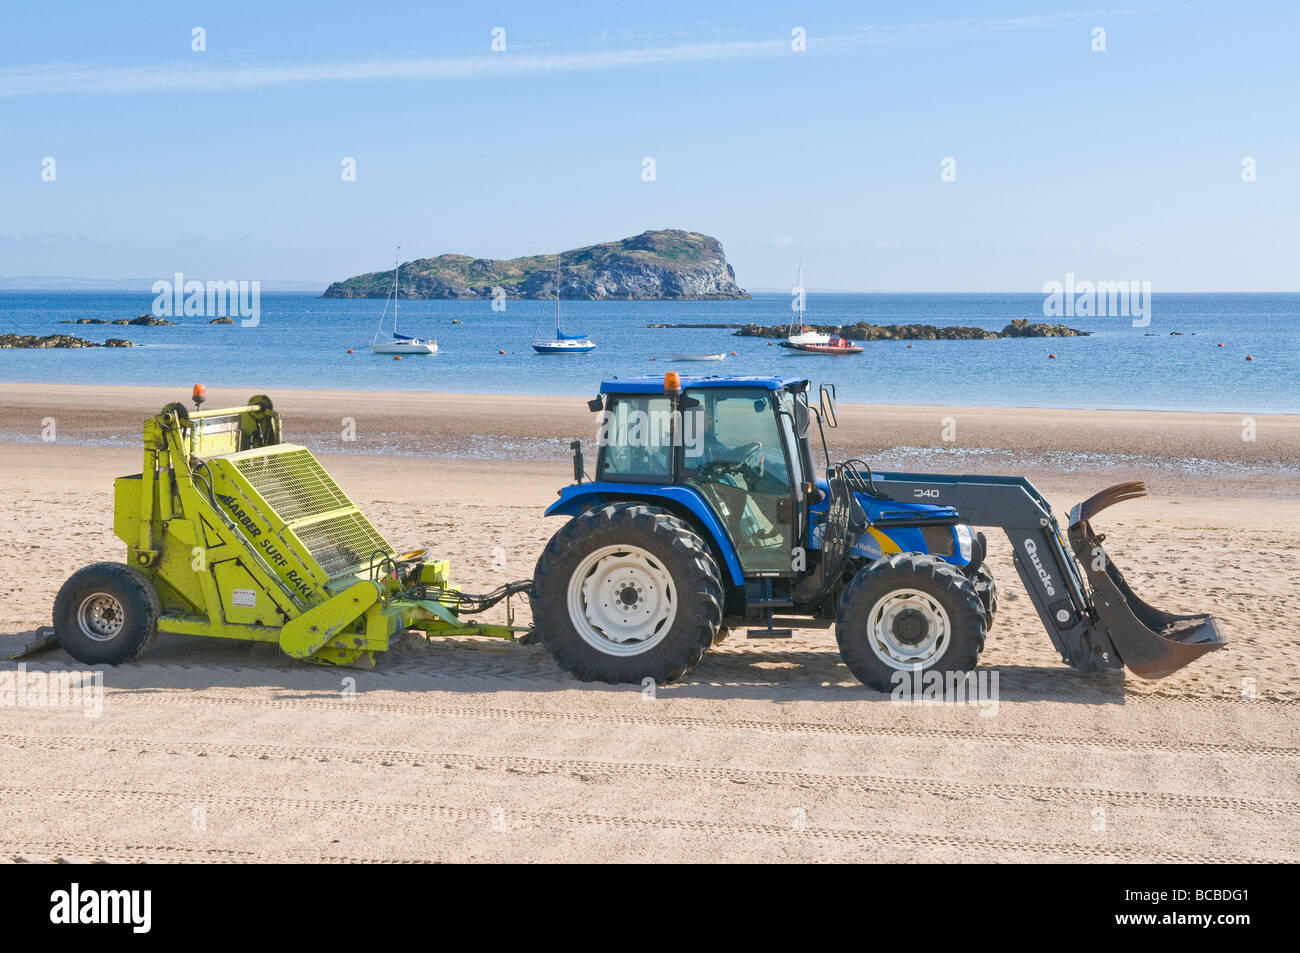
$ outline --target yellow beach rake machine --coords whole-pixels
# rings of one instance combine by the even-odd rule
[[[119,664],[133,659],[151,644],[158,632],[277,643],[288,656],[320,663],[367,667],[407,629],[434,635],[478,635],[512,639],[525,629],[514,626],[510,597],[530,590],[531,581],[508,584],[487,595],[464,594],[450,585],[448,561],[426,559],[424,549],[399,555],[304,447],[282,442],[281,421],[269,398],[257,394],[243,407],[201,410],[205,392],[201,385],[194,390],[195,411],[175,402],[143,423],[143,472],[115,480],[114,533],[128,546],[127,563],[97,563],[77,571],[61,588],[54,606],[54,638],[72,656],[85,664]],[[506,601],[508,624],[483,624],[463,618]]]

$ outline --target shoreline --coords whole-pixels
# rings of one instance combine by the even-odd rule
[[[1081,406],[982,404],[957,405],[877,402],[868,404],[839,401],[841,407],[859,407],[880,410],[914,410],[1048,413],[1197,415],[1235,417],[1249,416],[1300,420],[1300,411],[1235,409],[1208,410],[1202,409],[1189,410],[1171,407]],[[411,390],[357,387],[331,389],[273,388],[280,393],[335,395],[375,395],[418,396],[432,398],[480,398],[514,400],[536,400],[583,401],[594,395],[594,389],[604,377],[592,376],[592,387],[588,392],[571,394],[540,393],[511,393],[464,391]],[[92,388],[154,390],[165,396],[164,403],[176,400],[178,394],[188,394],[190,385],[157,385],[135,384],[107,385],[66,384],[41,381],[0,381],[0,400],[7,388]],[[14,351],[24,350],[34,353],[103,351],[103,344],[93,344],[89,347],[55,348],[0,349]],[[251,393],[266,389],[264,385],[208,384],[209,389]],[[153,350],[171,350],[175,345],[145,343],[119,349],[138,353]],[[664,361],[656,364],[647,376],[660,376],[656,369],[661,366],[685,376],[681,368],[684,362]],[[868,343],[899,343],[884,341]]]
[[[832,458],[860,457],[879,470],[920,470],[955,473],[983,472],[1022,475],[1096,489],[1122,480],[1145,479],[1157,494],[1300,499],[1300,415],[1247,415],[1193,411],[1103,410],[840,404],[838,428],[825,431]],[[572,440],[582,440],[589,470],[593,464],[597,421],[582,398],[382,391],[270,389],[268,393],[285,420],[285,439],[336,457],[478,461],[506,467],[567,464]],[[170,401],[188,402],[188,388],[126,385],[0,384],[0,446],[13,447],[8,456],[34,458],[48,445],[46,421],[53,421],[55,442],[65,447],[104,450],[139,448],[140,423]],[[209,387],[208,408],[242,405],[252,393],[242,389]],[[813,444],[819,459],[821,441],[814,429]]]
[[[1076,406],[1071,407],[985,404],[864,403],[838,401],[839,409],[855,408],[867,411],[893,410],[939,412],[1005,412],[1019,414],[1082,414],[1171,416],[1178,417],[1239,417],[1244,414],[1300,423],[1300,411],[1187,410],[1172,408],[1123,408]],[[570,395],[460,391],[433,391],[372,388],[288,388],[272,387],[273,392],[292,398],[365,396],[398,397],[442,400],[557,401],[581,402],[589,398],[584,395]],[[145,394],[156,394],[165,404],[189,393],[185,386],[129,384],[92,384],[15,381],[0,381],[0,410],[6,401],[26,395],[37,401],[44,400],[47,392],[54,391],[91,398],[98,394],[117,393],[137,398]],[[223,391],[233,394],[256,389],[256,385],[207,385],[212,392]],[[134,346],[138,350],[161,346],[144,344]],[[683,376],[698,376],[678,371]],[[665,365],[679,363],[666,360]]]

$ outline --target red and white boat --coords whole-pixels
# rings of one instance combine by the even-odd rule
[[[834,354],[838,355],[862,353],[864,349],[859,345],[852,343],[839,334],[829,336],[827,343],[811,342],[797,342],[792,339],[782,342],[782,346],[790,348],[804,353],[823,354]]]
[[[803,261],[799,266],[798,280],[793,292],[793,310],[799,315],[798,331],[792,322],[786,340],[780,342],[782,346],[802,353],[823,354],[848,354],[861,353],[863,348],[850,342],[839,334],[829,335],[812,330],[803,324],[804,310]]]

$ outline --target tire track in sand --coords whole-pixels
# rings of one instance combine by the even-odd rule
[[[457,718],[579,723],[631,727],[674,728],[695,728],[711,730],[745,730],[782,734],[805,733],[847,737],[910,738],[1019,745],[1028,744],[1160,753],[1229,754],[1276,758],[1300,758],[1300,748],[1267,744],[1188,741],[1161,741],[1091,737],[1084,738],[1024,732],[1000,732],[914,726],[839,725],[819,722],[782,722],[675,715],[654,716],[604,712],[507,708],[483,706],[407,705],[353,700],[295,699],[255,699],[202,692],[160,695],[133,695],[126,690],[111,695],[113,705],[125,701],[145,708],[160,705],[190,706],[195,705],[252,708],[287,711],[314,710],[344,710]]]
[[[1198,811],[1211,809],[1291,816],[1300,815],[1300,800],[1133,790],[1098,787],[995,782],[984,784],[917,777],[862,773],[846,774],[568,758],[542,758],[518,755],[484,755],[456,752],[254,744],[158,741],[119,737],[92,738],[26,738],[28,744],[39,747],[130,749],[167,754],[219,755],[283,761],[306,760],[369,763],[385,767],[395,766],[494,769],[516,774],[581,776],[584,780],[633,776],[666,779],[825,790],[836,788],[862,792],[900,792],[939,797],[1056,800],[1135,804]],[[0,787],[0,795],[18,795],[33,788]],[[0,735],[0,744],[14,744],[15,736]]]
[[[339,674],[381,679],[425,677],[436,680],[465,677],[518,685],[564,682],[576,688],[582,685],[555,667],[548,656],[521,655],[515,658],[493,653],[484,658],[472,651],[453,653],[431,666],[424,657],[417,664],[410,649],[395,648],[388,653],[390,664],[374,669],[338,669]],[[1237,694],[1202,692],[1190,695],[1184,691],[1157,688],[1149,690],[1126,689],[1120,698],[1104,696],[1097,684],[1060,682],[1076,676],[1067,669],[1046,667],[1027,677],[1034,683],[1043,685],[1045,692],[1033,694],[1036,701],[1050,689],[1051,701],[1066,701],[1095,696],[1097,705],[1126,705],[1175,704],[1188,709],[1219,710],[1240,705],[1253,709],[1268,708],[1290,711],[1300,702],[1300,697],[1263,697],[1247,702]],[[825,672],[810,672],[804,665],[795,669],[763,668],[757,680],[754,662],[783,660],[751,651],[714,651],[704,656],[714,668],[700,666],[692,671],[697,680],[687,679],[661,688],[670,695],[674,688],[688,689],[732,684],[724,676],[737,675],[734,684],[747,686],[760,685],[774,690],[812,688],[833,675],[843,676],[842,683],[833,684],[824,690],[860,690],[858,684],[836,660]],[[321,672],[320,666],[307,666],[271,653],[272,643],[256,643],[267,648],[268,655],[263,664],[147,661],[131,663],[131,672],[203,672],[245,674],[264,677],[272,674]],[[39,660],[24,660],[29,670],[64,670],[68,666]],[[859,694],[850,700],[871,700],[874,696]],[[1018,701],[1003,691],[1004,701]],[[436,692],[440,687],[434,682],[428,689]],[[728,658],[720,667],[716,665],[724,655]]]
[[[1163,863],[1260,863],[1261,857],[1213,852],[1186,853],[1142,846],[1080,844],[1068,842],[1037,842],[955,834],[932,835],[888,829],[833,828],[752,823],[736,823],[539,811],[511,810],[506,813],[507,823],[549,829],[602,828],[628,833],[681,832],[719,837],[756,836],[815,841],[875,850],[882,844],[950,849],[954,846],[997,853],[1026,853],[1038,857],[1064,857],[1083,860],[1138,860]],[[502,816],[500,810],[425,803],[373,803],[357,800],[298,800],[271,796],[195,795],[167,792],[135,791],[128,792],[72,789],[62,793],[69,797],[84,797],[102,804],[104,797],[127,798],[148,804],[206,804],[244,808],[276,805],[310,810],[317,817],[323,808],[346,811],[353,817],[359,812],[398,819],[415,817],[456,822],[474,821],[487,829]],[[107,856],[135,852],[142,855],[162,852],[175,859],[188,852],[198,855],[195,859],[242,862],[259,856],[248,851],[178,846],[119,845],[97,840],[50,844],[0,840],[0,847],[25,853],[40,849],[81,856]],[[301,859],[388,862],[392,857],[335,858],[298,849],[284,851]],[[424,863],[434,858],[404,858]]]

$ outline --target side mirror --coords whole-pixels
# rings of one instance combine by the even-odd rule
[[[573,452],[573,464],[574,480],[575,484],[582,484],[584,475],[584,460],[580,441],[576,440],[571,442],[570,447]]]
[[[820,389],[820,408],[822,416],[828,426],[833,428],[837,426],[835,395],[835,384],[821,384]]]
[[[603,399],[599,394],[596,397],[587,401],[588,410],[594,413],[601,411],[604,407],[604,403]]]

